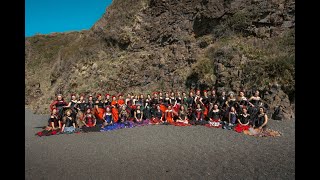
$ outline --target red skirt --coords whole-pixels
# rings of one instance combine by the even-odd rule
[[[245,130],[249,130],[249,125],[245,125],[237,124],[235,128],[233,129],[237,132],[240,133],[244,131]]]
[[[94,113],[97,119],[102,120],[103,120],[103,116],[105,112],[105,109],[103,108],[98,108],[98,111],[95,107],[95,113]]]
[[[157,124],[161,123],[160,119],[158,118],[151,118],[150,123],[151,124]]]
[[[175,104],[177,105],[173,106],[173,110],[177,115],[179,112],[180,108],[180,104]]]
[[[204,117],[207,117],[208,113],[208,107],[206,106],[204,106],[204,113],[203,111]]]
[[[111,111],[114,122],[117,123],[119,118],[118,113],[118,112],[117,108],[112,108],[112,110]]]

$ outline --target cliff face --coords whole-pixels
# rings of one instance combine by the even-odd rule
[[[47,113],[49,104],[56,93],[62,93],[68,95],[72,92],[78,93],[101,92],[141,92],[148,93],[157,90],[186,90],[192,88],[199,88],[203,89],[215,87],[219,90],[234,91],[256,89],[261,90],[263,98],[269,103],[270,113],[275,107],[280,106],[282,117],[286,119],[293,117],[294,87],[295,35],[294,31],[295,21],[295,2],[291,0],[274,0],[270,1],[258,0],[114,0],[103,16],[90,30],[86,31],[34,36],[26,39],[26,105],[40,113]]]

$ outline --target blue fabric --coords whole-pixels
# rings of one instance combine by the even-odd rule
[[[71,127],[65,127],[64,130],[65,133],[71,133],[75,131],[75,129],[72,125]]]

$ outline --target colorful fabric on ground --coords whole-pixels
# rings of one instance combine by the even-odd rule
[[[235,128],[233,129],[237,132],[240,133],[246,130],[249,130],[250,125],[249,127],[249,125],[245,125],[237,124]]]

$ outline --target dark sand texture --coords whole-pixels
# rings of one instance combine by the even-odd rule
[[[288,121],[269,121],[269,128],[283,132],[282,137],[254,137],[237,133],[233,131],[200,126],[182,127],[159,125],[153,125],[128,129],[123,129],[107,132],[95,132],[75,134],[66,134],[43,137],[34,136],[36,132],[40,131],[42,126],[46,125],[48,116],[34,115],[31,111],[25,110],[25,176],[27,180],[48,179],[56,180],[73,179],[77,180],[88,179],[193,179],[269,179],[295,179],[295,127],[294,120]]]

